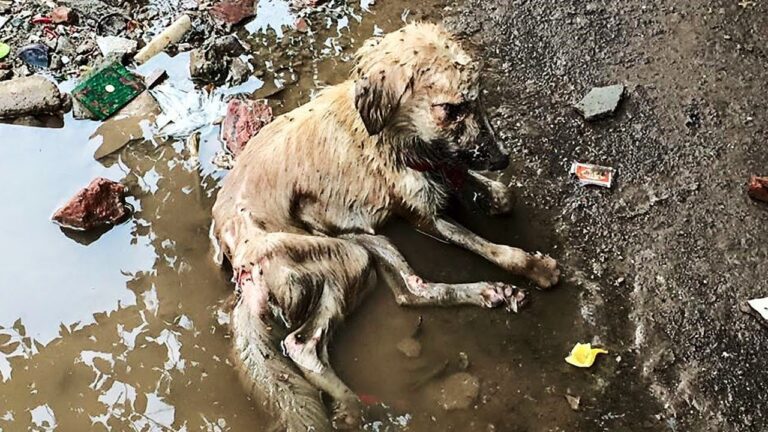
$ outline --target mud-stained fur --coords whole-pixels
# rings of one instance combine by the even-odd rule
[[[278,118],[250,141],[223,183],[213,210],[213,235],[232,266],[239,295],[232,312],[236,359],[248,389],[273,409],[280,431],[327,431],[336,428],[358,428],[362,420],[359,398],[336,376],[329,364],[327,347],[334,328],[352,311],[378,276],[386,280],[400,305],[445,305],[466,304],[484,307],[506,306],[514,311],[524,299],[523,292],[510,284],[488,282],[448,285],[419,279],[391,242],[375,233],[393,214],[405,217],[424,230],[471,251],[512,272],[526,276],[543,288],[554,285],[559,275],[552,258],[489,242],[442,216],[447,197],[459,183],[474,181],[488,191],[488,195],[507,210],[511,201],[506,187],[468,170],[505,167],[508,157],[497,145],[479,102],[478,65],[446,31],[434,24],[411,24],[396,32],[369,41],[359,50],[351,79],[322,91],[314,100]],[[330,406],[324,406],[321,392],[327,394]]]

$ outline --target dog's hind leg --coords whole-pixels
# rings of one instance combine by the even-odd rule
[[[298,367],[306,379],[320,390],[328,394],[333,402],[333,425],[338,429],[358,429],[361,422],[362,406],[357,396],[336,375],[329,362],[328,347],[334,329],[357,304],[366,289],[375,285],[376,273],[367,250],[356,243],[344,240],[304,236],[303,240],[284,245],[282,257],[273,257],[263,266],[265,278],[275,287],[272,291],[276,301],[287,314],[292,330],[283,341],[284,352]]]
[[[369,251],[377,260],[377,270],[387,281],[394,293],[397,304],[410,306],[423,305],[447,306],[465,304],[490,308],[504,305],[510,310],[517,312],[526,300],[525,292],[514,285],[497,282],[485,282],[453,284],[428,282],[419,277],[392,243],[385,236],[361,235],[350,236]]]

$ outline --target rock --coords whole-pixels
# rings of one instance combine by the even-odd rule
[[[238,85],[244,83],[249,78],[251,71],[246,62],[239,58],[234,58],[231,63],[230,68],[229,83],[232,85]]]
[[[190,75],[193,80],[205,83],[211,83],[219,85],[223,84],[227,77],[230,60],[229,58],[223,58],[207,54],[210,52],[202,48],[191,50],[189,67]]]
[[[403,339],[397,343],[397,349],[407,357],[410,358],[415,358],[420,356],[422,348],[420,342],[413,338],[409,337]]]
[[[65,112],[68,98],[60,92],[56,84],[41,76],[36,75],[31,77],[19,78],[0,83],[0,118],[12,118],[25,115],[54,114],[61,112]]]
[[[60,6],[53,9],[50,16],[52,23],[57,24],[73,24],[77,22],[77,14],[71,9],[65,6]]]
[[[60,36],[57,41],[55,50],[59,53],[65,55],[71,56],[76,53],[76,49],[69,38],[65,36]]]
[[[579,102],[575,106],[578,112],[588,121],[594,120],[608,116],[614,113],[624,93],[624,86],[620,84],[603,87],[594,88]]]
[[[250,139],[254,136],[267,124],[273,120],[273,115],[271,107],[264,102],[260,102],[249,100],[244,101],[235,99],[230,101],[227,107],[227,113],[221,127],[221,133],[222,139],[226,144],[228,150],[236,157],[245,147]]]
[[[577,411],[578,411],[580,403],[580,397],[578,396],[573,396],[569,394],[566,394],[565,397],[568,404],[571,408],[572,410]]]
[[[52,54],[50,63],[49,68],[52,71],[56,71],[60,70],[63,66],[63,63],[58,55],[53,55]]]
[[[235,35],[225,35],[214,40],[210,48],[213,50],[215,55],[220,56],[236,57],[246,53],[246,48]]]
[[[298,32],[304,33],[308,32],[309,28],[308,22],[302,17],[295,19],[294,26]]]
[[[255,1],[251,0],[223,0],[210,8],[210,14],[219,22],[232,25],[238,24],[245,19],[255,15]]]
[[[460,410],[469,408],[478,396],[480,385],[479,379],[475,376],[465,372],[459,372],[448,377],[440,384],[440,394],[438,400],[438,404],[446,411]]]
[[[96,43],[103,56],[106,57],[112,54],[132,54],[137,50],[138,46],[137,41],[125,38],[114,36],[98,36],[96,39]]]
[[[748,196],[755,200],[764,202],[768,202],[768,177],[751,176],[749,181],[747,190]]]
[[[52,217],[54,222],[64,227],[77,230],[89,230],[114,225],[125,219],[129,213],[125,203],[125,188],[122,184],[103,178],[96,178],[85,188],[81,190],[64,205],[56,211]]]
[[[80,55],[84,55],[89,53],[93,51],[96,47],[96,45],[93,41],[89,40],[87,40],[79,45],[76,50],[76,54]]]

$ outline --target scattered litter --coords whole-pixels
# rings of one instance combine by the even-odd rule
[[[40,44],[32,44],[24,47],[19,50],[18,57],[25,63],[35,69],[44,69],[49,67],[49,49],[46,45]]]
[[[567,394],[564,396],[572,410],[577,411],[578,411],[580,403],[580,397],[578,396],[573,396],[569,394]]]
[[[361,393],[362,394],[358,394],[358,397],[362,404],[366,406],[372,406],[381,403],[381,400],[377,397],[373,395]]]
[[[210,14],[217,20],[225,24],[235,25],[241,22],[245,19],[254,16],[256,12],[254,0],[223,0],[210,8]]]
[[[420,342],[413,338],[408,337],[403,339],[397,343],[397,349],[407,357],[410,358],[416,358],[420,356],[422,349]]]
[[[569,356],[565,358],[566,362],[574,366],[582,368],[587,368],[592,366],[596,358],[597,354],[608,354],[607,350],[599,348],[592,348],[590,343],[583,344],[581,343],[577,343],[572,350]]]
[[[125,188],[122,184],[100,177],[95,179],[86,187],[77,192],[67,203],[56,211],[52,217],[53,221],[63,227],[76,230],[89,230],[114,225],[122,221],[128,216],[129,212],[125,202]]]
[[[768,177],[751,176],[748,183],[748,188],[747,190],[748,196],[755,200],[766,202],[768,202]]]
[[[220,169],[226,170],[230,170],[234,165],[234,159],[231,154],[225,151],[218,151],[214,156],[212,160],[213,165]]]
[[[187,15],[183,15],[155,37],[134,56],[134,61],[138,64],[142,64],[163,50],[169,45],[177,43],[192,27],[191,18]]]
[[[185,142],[185,146],[187,149],[191,157],[195,157],[195,158],[199,156],[199,152],[200,142],[201,133],[199,131],[193,133],[189,136]]]
[[[570,173],[575,174],[581,185],[595,185],[610,188],[611,186],[615,170],[613,168],[595,165],[576,162],[573,162],[571,166]]]
[[[183,140],[194,132],[219,122],[226,112],[227,106],[221,94],[195,90],[185,91],[166,83],[156,87],[150,91],[161,107],[163,113],[156,119],[159,134],[179,140]]]
[[[11,49],[9,45],[5,43],[0,42],[0,59],[4,58],[9,54]]]
[[[136,41],[130,39],[114,36],[97,36],[96,41],[97,45],[103,56],[106,57],[113,53],[126,54],[130,54],[136,51],[138,44]]]
[[[618,106],[622,98],[625,89],[623,85],[618,84],[605,87],[594,88],[579,102],[575,106],[576,110],[588,121],[594,120],[608,116],[614,113]]]
[[[145,84],[146,88],[151,89],[161,83],[169,77],[166,71],[162,69],[156,69],[148,75],[145,79]]]
[[[768,296],[767,298],[753,299],[748,301],[747,304],[755,311],[760,314],[760,315],[764,320],[768,321]]]
[[[14,118],[27,115],[52,114],[68,111],[69,97],[65,94],[61,93],[55,83],[38,74],[29,77],[19,78],[8,81],[0,82],[0,118]]]
[[[104,120],[113,114],[145,90],[142,78],[132,73],[116,61],[108,61],[89,73],[75,88],[72,93],[73,97],[79,101],[88,110],[100,120]]]
[[[262,128],[273,120],[273,115],[271,107],[264,102],[248,100],[244,101],[236,99],[230,101],[227,107],[227,113],[221,128],[221,136],[226,145],[228,150],[236,157],[246,146],[250,139],[258,133]]]

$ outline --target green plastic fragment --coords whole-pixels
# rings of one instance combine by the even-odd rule
[[[104,120],[116,112],[145,90],[143,79],[127,70],[123,65],[116,61],[109,61],[89,73],[73,90],[72,96],[76,99],[98,119]]]
[[[2,59],[6,57],[10,52],[11,49],[10,46],[4,43],[0,42],[0,59]]]

